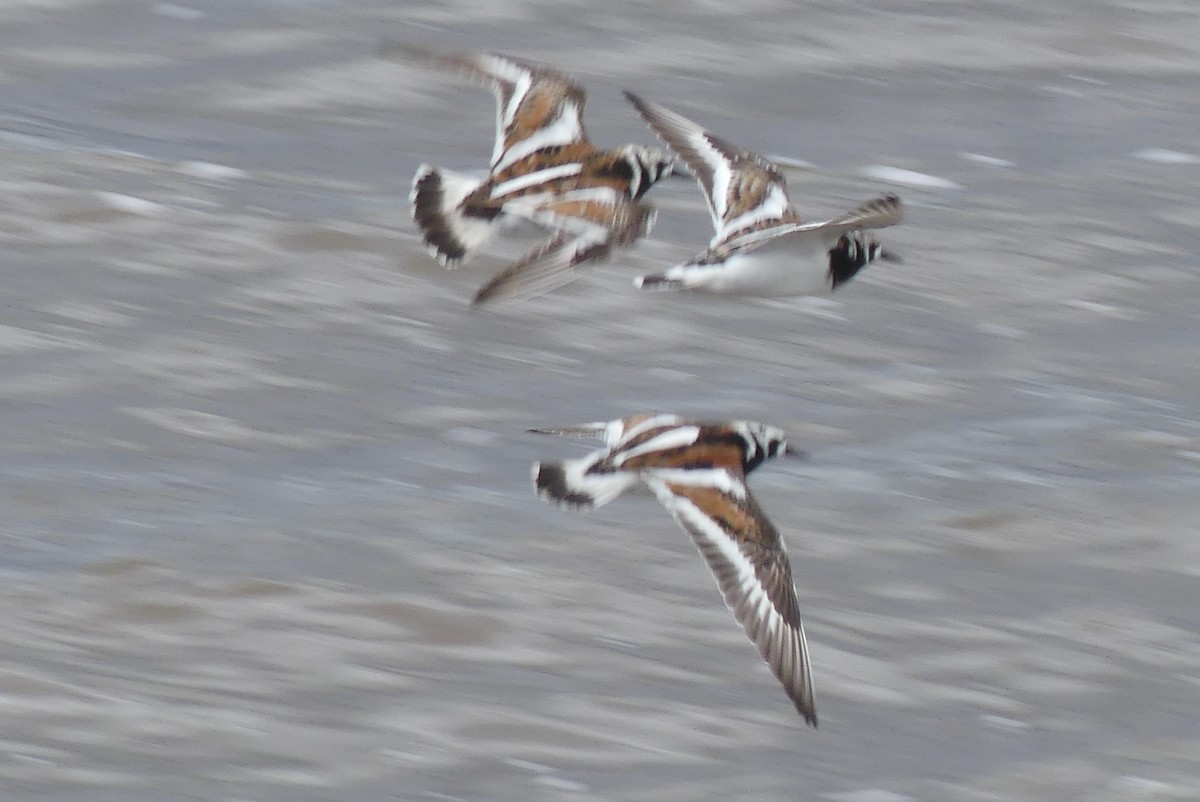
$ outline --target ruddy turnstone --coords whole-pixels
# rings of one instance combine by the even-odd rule
[[[600,507],[638,484],[647,486],[690,535],[713,572],[726,602],[807,723],[816,726],[812,673],[789,562],[783,540],[746,487],[746,476],[766,459],[799,452],[789,448],[783,430],[754,422],[701,423],[686,421],[674,415],[644,415],[615,421],[530,431],[573,436],[596,436],[607,446],[578,459],[533,465],[533,481],[538,494],[549,501],[578,508]]]
[[[457,266],[487,241],[498,226],[526,219],[552,231],[549,240],[493,277],[473,298],[472,304],[542,294],[575,278],[578,265],[607,257],[614,247],[628,245],[648,231],[653,221],[653,210],[638,201],[655,182],[672,174],[677,159],[667,151],[632,144],[610,150],[599,150],[587,139],[582,120],[586,96],[584,89],[564,74],[545,66],[496,54],[435,55],[407,46],[389,45],[384,52],[394,51],[458,72],[490,88],[497,98],[496,139],[487,175],[480,178],[422,164],[415,174],[411,195],[413,215],[432,254],[447,267]]]
[[[679,155],[696,177],[706,199],[716,232],[705,251],[690,261],[654,275],[639,276],[633,283],[644,290],[696,290],[727,294],[779,297],[827,293],[841,286],[874,260],[899,260],[880,246],[870,230],[898,224],[902,217],[902,203],[894,194],[878,198],[840,217],[821,222],[803,222],[790,201],[782,169],[769,160],[734,145],[671,110],[626,91],[627,98],[656,133]]]

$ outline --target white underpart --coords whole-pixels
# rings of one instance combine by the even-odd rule
[[[776,184],[771,186],[765,195],[761,203],[743,214],[717,227],[717,231],[711,243],[714,247],[722,241],[730,234],[762,221],[779,220],[790,207],[787,197],[781,186]]]
[[[649,485],[654,480],[679,485],[712,488],[740,500],[745,498],[746,490],[744,482],[740,479],[733,476],[728,470],[720,468],[702,469],[668,468],[656,468],[644,472],[645,480]]]
[[[564,145],[580,140],[583,135],[578,107],[574,103],[566,102],[561,108],[557,117],[550,123],[535,132],[525,139],[516,143],[506,152],[493,155],[493,170],[498,171],[541,149],[553,146]],[[497,146],[502,149],[504,133],[499,132]]]
[[[694,444],[699,435],[700,429],[696,426],[682,426],[669,429],[630,449],[620,452],[614,463],[620,466],[629,459],[650,453],[684,447]]]
[[[618,443],[612,445],[619,445],[619,442],[626,442],[633,439],[642,433],[658,427],[674,425],[680,422],[680,418],[676,415],[670,414],[664,414],[650,417],[633,425],[621,435]]]
[[[785,297],[828,294],[832,290],[828,272],[829,266],[828,251],[836,241],[841,229],[826,222],[796,225],[778,225],[752,232],[729,241],[726,245],[733,252],[721,263],[676,265],[663,272],[668,279],[679,281],[685,287],[720,293],[758,297]]]
[[[508,180],[494,186],[491,193],[491,198],[499,198],[526,188],[565,177],[579,174],[583,167],[578,163],[568,163],[524,174]]]
[[[751,252],[746,254],[736,253],[722,263],[703,265],[681,265],[670,268],[664,274],[668,279],[681,282],[684,287],[711,292],[752,297],[786,297],[828,294],[831,290],[827,259],[820,254]]]

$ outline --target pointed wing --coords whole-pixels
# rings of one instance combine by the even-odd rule
[[[491,160],[492,171],[499,170],[543,148],[587,141],[582,119],[586,98],[586,91],[565,74],[543,65],[494,53],[471,53],[452,55],[436,54],[417,47],[390,43],[381,48],[381,56],[399,55],[454,71],[490,89],[497,98],[497,118],[496,139]]]
[[[720,482],[689,480],[688,473],[706,475],[712,472],[665,470],[644,472],[643,480],[693,539],[711,569],[726,602],[805,720],[815,727],[817,723],[811,667],[789,563],[781,537],[746,488],[741,472],[725,472]]]
[[[654,209],[646,204],[629,200],[618,188],[602,184],[596,184],[536,194],[508,202],[506,207],[512,214],[523,217],[548,229],[563,229],[576,235],[599,234],[599,230],[616,245],[629,245],[649,231],[656,217]]]
[[[652,129],[683,159],[695,176],[705,196],[715,229],[712,246],[749,227],[775,222],[801,222],[787,195],[786,179],[776,165],[751,152],[744,150],[709,132],[690,120],[660,105],[646,101],[631,92],[624,94]]]
[[[499,272],[476,292],[471,301],[471,306],[480,306],[504,300],[512,301],[534,297],[551,291],[569,282],[576,277],[572,271],[581,263],[606,256],[611,247],[607,240],[572,236],[569,232],[560,229],[545,243]]]
[[[811,242],[811,249],[824,251],[834,246],[842,236],[851,232],[877,229],[891,226],[903,221],[903,204],[896,195],[888,195],[869,201],[851,212],[828,221],[793,224],[783,224],[764,230],[751,231],[735,236],[713,248],[701,259],[701,263],[723,259],[732,251],[751,248],[766,254],[777,248],[792,253],[803,252],[803,242]]]
[[[829,221],[824,225],[840,229],[839,234],[854,230],[869,230],[889,227],[897,224],[903,220],[903,204],[897,195],[886,195],[869,201],[849,213]]]
[[[558,228],[548,241],[500,272],[484,285],[473,298],[472,305],[480,305],[501,300],[516,300],[538,296],[568,283],[581,275],[577,269],[582,265],[608,258],[614,247],[630,244],[649,228],[654,213],[647,205],[625,201],[597,200],[578,193],[566,193],[560,197],[541,203],[535,211],[526,215],[535,222]]]
[[[624,439],[641,431],[661,427],[675,425],[681,422],[679,416],[666,414],[653,415],[649,414],[641,414],[616,420],[565,426],[528,429],[532,433],[551,434],[570,437],[595,437],[604,441],[611,449]]]
[[[621,420],[615,421],[599,421],[582,424],[553,427],[530,428],[526,431],[531,433],[546,434],[576,438],[593,438],[602,440],[611,445],[611,439],[610,432],[614,426],[620,426]]]

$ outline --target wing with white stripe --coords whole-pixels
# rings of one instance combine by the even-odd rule
[[[825,225],[841,229],[842,233],[853,230],[871,230],[893,226],[902,221],[904,212],[901,200],[895,195],[888,195],[870,200],[851,212],[829,221]]]
[[[497,98],[497,132],[491,163],[494,171],[546,147],[565,145],[586,139],[582,118],[586,97],[584,89],[562,73],[544,66],[497,54],[483,53],[449,58],[448,64],[491,88]]]
[[[601,440],[611,445],[610,430],[621,425],[622,421],[600,421],[583,424],[570,425],[553,427],[541,427],[527,429],[529,433],[549,434],[567,437],[582,438],[592,438]]]
[[[661,475],[655,470],[643,473],[643,480],[693,539],[714,574],[724,599],[805,720],[817,726],[811,668],[788,558],[780,536],[753,498],[740,475],[728,475],[730,481],[739,485],[737,494],[706,484],[677,481],[678,477]]]
[[[834,246],[842,236],[852,232],[878,229],[895,225],[903,220],[903,204],[897,196],[891,195],[871,200],[845,215],[826,221],[795,224],[785,223],[765,229],[748,231],[712,248],[698,260],[698,264],[719,263],[738,250],[754,250],[762,254],[781,252],[800,254],[807,249],[824,251]]]
[[[380,45],[379,56],[423,62],[456,72],[491,90],[497,99],[496,139],[491,160],[493,172],[501,169],[543,148],[586,141],[582,118],[586,97],[586,91],[565,74],[544,65],[494,53],[440,54],[415,45],[386,41]]]
[[[607,259],[614,245],[614,240],[605,229],[595,228],[578,236],[562,228],[545,243],[499,272],[478,291],[471,301],[473,306],[532,298],[545,294],[572,281],[580,276],[578,268],[584,264]]]
[[[648,205],[630,200],[618,189],[608,186],[581,186],[554,191],[534,192],[506,201],[505,210],[512,215],[528,220],[550,230],[563,229],[575,235],[582,235],[602,229],[606,237],[611,235],[615,244],[628,245],[649,231],[655,219],[655,211]]]
[[[779,221],[796,222],[801,221],[789,199],[783,174],[774,164],[707,131],[692,121],[658,104],[647,101],[630,92],[624,94],[651,128],[683,159],[695,176],[705,196],[715,229],[713,245],[748,227]]]
[[[611,449],[624,439],[648,429],[678,424],[681,420],[676,414],[652,415],[644,414],[608,421],[600,421],[574,425],[528,429],[533,433],[551,434],[570,437],[593,437],[603,440]]]

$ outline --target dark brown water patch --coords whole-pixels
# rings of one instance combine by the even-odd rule
[[[83,572],[100,577],[115,577],[138,572],[161,569],[165,566],[150,559],[139,557],[127,557],[92,564],[83,568]]]
[[[1002,528],[1015,522],[1019,517],[1011,513],[983,513],[975,515],[952,518],[944,521],[944,525],[954,528],[974,531],[996,529]]]
[[[500,625],[495,620],[467,610],[438,609],[413,603],[396,601],[383,601],[345,606],[340,611],[360,614],[370,618],[394,624],[412,633],[420,642],[437,646],[477,646],[489,643]]]
[[[136,623],[165,624],[176,623],[193,619],[200,615],[199,609],[191,605],[163,602],[148,602],[147,601],[122,603],[114,609],[117,619]]]
[[[383,243],[380,238],[367,236],[333,228],[323,227],[309,227],[301,230],[295,230],[280,237],[278,241],[280,246],[290,251],[299,252],[324,251],[378,251]]]

